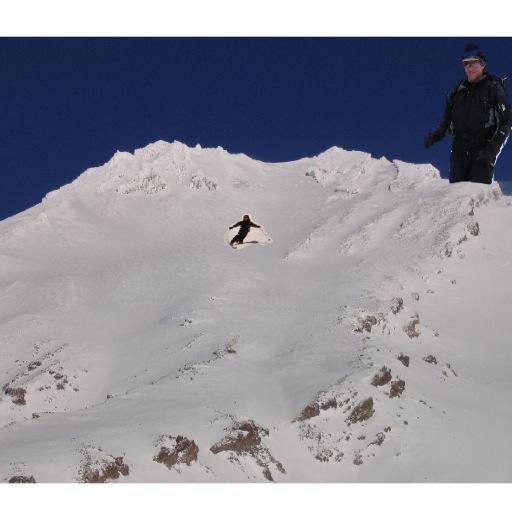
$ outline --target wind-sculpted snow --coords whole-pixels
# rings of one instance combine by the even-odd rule
[[[450,185],[431,164],[411,164],[338,148],[293,162],[265,163],[223,151],[160,141],[132,153],[119,152],[105,165],[87,170],[72,183],[48,194],[41,204],[0,223],[0,478],[4,481],[95,482],[510,481],[512,473],[508,427],[512,419],[506,407],[511,392],[508,305],[512,255],[510,198],[503,197],[499,187],[468,183]],[[226,246],[226,231],[246,212],[272,236],[272,244],[248,244],[242,252]]]

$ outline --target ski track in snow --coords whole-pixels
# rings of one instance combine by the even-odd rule
[[[159,141],[131,154],[118,152],[106,165],[88,170],[74,182],[48,195],[40,205],[0,223],[0,388],[0,477],[33,476],[37,482],[102,481],[141,482],[511,481],[512,470],[507,428],[512,418],[506,404],[512,387],[508,372],[511,350],[505,339],[508,326],[505,308],[511,274],[510,198],[502,196],[499,187],[467,183],[449,185],[432,166],[376,159],[364,153],[333,148],[318,156],[274,165],[216,150]],[[226,228],[246,212],[269,231],[273,243],[249,245],[241,253],[226,246]]]

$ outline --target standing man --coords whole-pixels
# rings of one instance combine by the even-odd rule
[[[465,48],[462,62],[466,76],[452,91],[447,97],[445,111],[439,128],[425,137],[424,143],[426,148],[441,140],[449,127],[453,137],[450,165],[449,183],[467,181],[492,184],[495,163],[508,138],[511,129],[512,115],[506,96],[503,79],[488,74],[486,70],[486,56],[476,44],[468,44]]]

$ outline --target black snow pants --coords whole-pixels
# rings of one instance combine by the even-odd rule
[[[492,184],[494,169],[494,162],[483,161],[478,159],[479,149],[471,148],[462,148],[452,147],[450,163],[450,169],[449,182],[452,183],[463,181],[477,182],[479,183]]]
[[[235,244],[233,243],[242,244],[247,234],[248,233],[243,233],[241,234],[240,232],[231,240],[230,245],[231,245]]]

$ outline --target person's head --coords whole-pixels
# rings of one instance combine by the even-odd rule
[[[462,61],[467,78],[469,82],[476,82],[482,78],[486,64],[486,57],[482,50],[475,44],[469,44],[465,47]]]
[[[250,218],[248,214],[246,214],[243,216],[243,220],[250,220]]]

